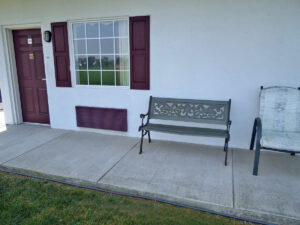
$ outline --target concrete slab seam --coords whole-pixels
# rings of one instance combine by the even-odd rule
[[[107,175],[105,174],[108,174],[121,160],[132,150],[138,145],[139,141],[133,145],[118,161],[109,169],[101,176],[99,178],[96,182],[96,183],[100,182],[101,179]]]

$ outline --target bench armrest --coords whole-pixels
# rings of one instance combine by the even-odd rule
[[[140,114],[140,118],[142,119],[146,117],[147,115],[148,117],[148,113],[146,114]]]
[[[138,130],[139,131],[141,131],[141,127],[142,127],[148,124],[149,120],[149,114],[148,113],[146,114],[140,114],[140,115],[141,120],[142,118],[141,125]],[[147,118],[148,116],[146,124],[144,124],[144,120],[146,116]]]

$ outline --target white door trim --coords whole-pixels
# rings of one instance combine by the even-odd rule
[[[39,24],[22,24],[20,25],[4,25],[2,31],[3,35],[4,47],[4,52],[7,70],[6,76],[7,76],[9,94],[10,102],[13,124],[18,124],[23,123],[21,103],[20,96],[18,79],[16,63],[15,56],[12,31],[14,30],[23,29],[30,29],[37,28],[41,29],[41,25]]]

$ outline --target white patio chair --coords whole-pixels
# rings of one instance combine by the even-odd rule
[[[253,150],[255,140],[256,138],[256,145],[254,162],[253,175],[257,175],[259,162],[260,152],[261,149],[283,152],[289,153],[293,155],[300,152],[300,88],[282,87],[273,87],[265,88],[261,87],[260,98],[260,104],[259,117],[256,118],[254,123],[250,147],[250,150]]]

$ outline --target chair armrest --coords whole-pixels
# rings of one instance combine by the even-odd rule
[[[261,137],[262,131],[262,124],[261,119],[262,118],[258,117],[256,118],[254,123],[256,128],[257,134],[260,138]]]
[[[255,138],[256,140],[256,147],[260,147],[257,145],[260,145],[260,141],[262,134],[262,124],[261,119],[262,118],[258,117],[256,119],[255,117],[253,128],[251,140],[250,146],[250,150],[253,150],[254,146]]]

